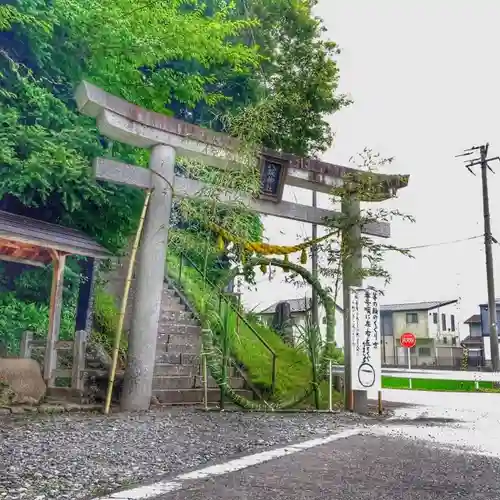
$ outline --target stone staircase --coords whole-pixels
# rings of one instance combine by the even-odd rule
[[[163,293],[157,340],[155,369],[153,383],[153,394],[162,404],[181,405],[195,405],[203,403],[204,395],[204,389],[202,375],[201,350],[201,326],[179,294],[171,285],[165,283]],[[234,368],[230,369],[230,384],[241,396],[252,399],[254,393],[247,389],[245,380]],[[218,403],[220,399],[220,392],[217,385],[213,379],[208,377],[208,403]]]

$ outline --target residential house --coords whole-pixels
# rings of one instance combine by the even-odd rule
[[[479,304],[480,314],[480,324],[481,332],[483,340],[483,347],[484,349],[483,354],[484,364],[487,366],[491,365],[491,350],[489,324],[488,304]],[[500,324],[500,299],[496,299],[496,304],[497,324]]]
[[[381,318],[382,352],[382,363],[391,366],[407,366],[409,353],[412,366],[439,366],[456,367],[460,365],[463,351],[460,345],[460,334],[457,320],[458,312],[458,299],[446,301],[434,301],[399,304],[380,305]],[[408,332],[413,333],[416,337],[416,345],[408,354],[408,349],[400,346],[400,338],[402,334]]]
[[[290,304],[291,318],[293,325],[294,338],[297,339],[300,334],[300,328],[305,326],[307,316],[311,314],[312,308],[312,302],[311,298],[302,298],[284,299],[274,303],[259,313],[259,315],[266,324],[272,325],[274,315],[278,304],[282,302],[287,302]],[[343,309],[337,305],[336,310],[335,341],[339,348],[343,348]],[[323,340],[326,338],[326,316],[324,307],[320,304],[318,310],[320,332]]]
[[[471,315],[464,323],[469,327],[469,335],[462,340],[462,345],[468,349],[468,353],[469,365],[477,367],[482,366],[485,364],[484,348],[485,344],[481,326],[481,314]],[[490,360],[491,362],[491,355]]]

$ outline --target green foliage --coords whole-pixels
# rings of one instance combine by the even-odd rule
[[[238,31],[251,26],[254,21],[228,20],[228,6],[209,19],[196,11],[187,12],[183,7],[191,2],[174,1],[154,3],[143,8],[131,0],[112,1],[56,0],[50,3],[37,0],[26,0],[2,9],[2,29],[10,31],[0,35],[0,72],[3,76],[0,100],[0,196],[9,210],[23,211],[25,207],[37,207],[36,216],[85,230],[113,250],[121,248],[135,227],[143,198],[142,193],[123,187],[96,184],[92,178],[90,165],[93,158],[105,154],[93,121],[76,113],[72,95],[74,85],[84,77],[126,99],[154,110],[169,113],[167,106],[173,98],[193,107],[200,100],[210,105],[223,98],[217,90],[217,78],[210,71],[206,75],[194,70],[187,75],[164,63],[175,61],[191,61],[204,68],[218,65],[235,74],[250,71],[258,62],[257,48],[228,42]],[[142,165],[148,159],[145,152],[118,144],[113,151],[123,160]],[[105,19],[107,29],[101,29]]]
[[[36,215],[50,221],[79,228],[96,237],[111,250],[119,249],[133,229],[142,198],[141,194],[129,188],[97,184],[92,178],[90,164],[92,158],[101,155],[103,150],[98,141],[96,132],[87,119],[79,116],[68,108],[66,104],[37,83],[31,76],[14,62],[9,61],[10,78],[6,80],[3,88],[13,94],[0,99],[0,196],[11,210]],[[31,212],[25,208],[32,207]]]
[[[354,229],[359,226],[363,227],[369,224],[391,223],[396,219],[411,223],[415,221],[411,215],[405,214],[394,208],[379,207],[375,208],[360,208],[359,213],[346,213],[334,218],[325,220],[325,226],[333,232],[337,229],[337,235],[318,245],[321,255],[319,271],[322,276],[335,279],[339,284],[342,262],[349,262],[351,258],[360,252],[364,255],[361,269],[349,269],[351,283],[371,278],[376,278],[384,280],[386,284],[390,282],[391,277],[384,265],[387,254],[394,253],[412,257],[409,250],[385,243],[380,243],[378,239],[365,234],[359,235]],[[354,203],[369,202],[376,202],[396,197],[396,192],[379,177],[380,169],[386,167],[392,163],[393,158],[384,158],[366,147],[361,153],[351,159],[353,166],[356,170],[344,176],[343,185],[334,189],[332,193],[332,203],[338,203],[350,198]],[[394,175],[392,181],[397,184],[405,180],[400,176]]]
[[[102,345],[108,354],[112,357],[114,341],[117,330],[119,318],[119,310],[116,304],[114,297],[109,294],[99,287],[97,287],[95,292],[93,314],[93,330],[91,336],[91,340]],[[125,364],[128,343],[126,337],[122,335],[119,350],[119,365],[123,368]]]
[[[33,302],[38,304],[49,305],[52,282],[53,269],[51,265],[42,268],[30,267],[17,275],[12,286],[8,290],[14,292],[17,299],[24,302]],[[66,261],[64,276],[63,301],[63,305],[75,304],[77,299],[80,282],[80,269],[77,259],[73,257],[69,257]],[[0,275],[5,269],[5,264],[0,264]],[[7,291],[7,287],[2,290]],[[0,292],[2,288],[0,284]]]
[[[336,44],[324,38],[325,28],[322,21],[313,15],[312,10],[319,0],[258,0],[254,1],[240,0],[244,11],[247,15],[257,17],[261,22],[258,28],[249,33],[253,40],[261,46],[266,59],[262,67],[261,77],[269,83],[268,92],[275,100],[275,111],[272,124],[264,141],[266,146],[304,156],[309,156],[324,151],[333,143],[333,133],[325,117],[351,102],[344,96],[337,94],[339,72],[335,59],[340,50]]]
[[[93,320],[93,325],[95,329],[112,337],[113,337],[117,329],[119,318],[119,311],[116,305],[114,297],[107,293],[101,288],[97,288],[94,297]]]
[[[47,336],[49,317],[49,309],[46,305],[29,302],[24,302],[16,298],[14,294],[0,294],[0,341],[6,345],[9,354],[18,355],[20,347],[21,338],[24,331],[29,331],[33,332],[35,338],[43,339]],[[64,307],[62,313],[61,319],[60,340],[69,340],[73,338],[75,313],[74,307]]]

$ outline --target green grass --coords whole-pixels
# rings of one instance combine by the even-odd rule
[[[452,392],[478,392],[475,387],[475,383],[471,381],[441,380],[431,379],[412,379],[412,387],[414,390]],[[383,388],[396,389],[409,389],[409,379],[405,378],[401,378],[383,377],[382,382]],[[488,392],[499,392],[494,387],[492,382],[479,382],[479,392],[483,391]]]
[[[276,354],[276,385],[273,399],[277,401],[285,401],[304,391],[308,386],[311,380],[311,364],[306,353],[285,344],[274,331],[254,321],[247,319],[248,323],[255,329]],[[239,319],[234,311],[230,310],[228,316],[230,331],[234,332],[230,339],[231,352],[234,358],[245,366],[246,371],[252,383],[265,393],[270,391],[272,379],[272,355],[262,342],[257,338],[252,329]],[[222,314],[218,315],[219,305],[217,293],[204,284],[202,278],[194,269],[183,266],[180,284],[184,293],[195,309],[203,316],[207,318],[213,331],[218,331]],[[167,260],[168,275],[177,282],[179,274],[179,256],[169,253]],[[328,389],[327,384],[322,384],[320,388],[323,407],[328,402]],[[340,395],[334,394],[334,402],[340,400]]]

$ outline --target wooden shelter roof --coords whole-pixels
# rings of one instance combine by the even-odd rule
[[[71,254],[97,258],[106,258],[111,256],[110,252],[82,232],[62,226],[7,212],[0,210],[0,260],[13,261],[42,266],[50,263],[56,254],[61,253],[67,255]]]

